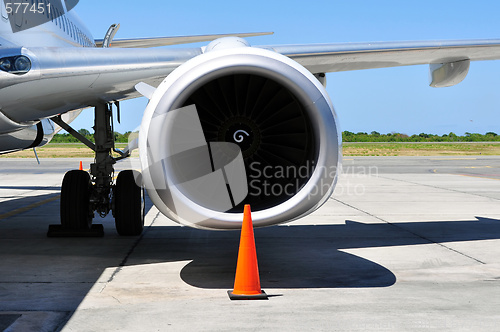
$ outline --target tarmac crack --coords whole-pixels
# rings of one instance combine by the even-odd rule
[[[330,198],[346,206],[354,209],[383,222],[387,224],[397,228],[397,229],[402,230],[428,242],[439,246],[453,252],[468,258],[480,264],[486,265],[486,263],[476,258],[466,254],[462,252],[447,246],[442,243],[433,240],[427,237],[414,232],[410,230],[404,228],[396,224],[386,220],[373,214],[356,207],[352,205],[342,201],[336,198]]]
[[[109,278],[104,284],[102,288],[100,289],[99,293],[102,293],[109,283],[113,281],[117,274],[122,271],[123,267],[125,267],[127,263],[128,260],[141,241],[154,224],[160,214],[160,212],[158,212],[151,223],[142,233],[136,240],[127,253],[119,265],[113,272],[111,276]]]

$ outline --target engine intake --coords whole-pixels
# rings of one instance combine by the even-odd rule
[[[216,47],[206,47],[211,50],[183,64],[168,76],[154,93],[146,110],[141,127],[139,144],[144,183],[152,200],[161,212],[181,223],[200,228],[215,229],[233,229],[241,227],[243,204],[251,204],[254,226],[264,226],[286,222],[308,214],[324,203],[333,191],[340,163],[340,140],[335,113],[324,87],[310,72],[289,58],[268,50],[249,47],[219,47],[224,44],[219,41]],[[195,104],[205,140],[210,144],[217,142],[229,142],[239,145],[244,162],[248,187],[248,194],[245,199],[226,211],[219,211],[215,206],[211,207],[188,192],[170,185],[182,176],[183,168],[153,165],[164,154],[161,142],[168,142],[173,131],[162,125],[166,113]],[[151,149],[152,144],[159,148]]]
[[[271,78],[250,73],[239,73],[226,75],[212,80],[204,84],[195,91],[184,101],[183,106],[196,105],[207,142],[234,142],[240,146],[245,163],[249,189],[247,198],[229,212],[242,212],[244,204],[250,204],[254,212],[266,209],[280,204],[296,194],[308,180],[314,166],[318,151],[310,119],[302,104],[292,92]]]

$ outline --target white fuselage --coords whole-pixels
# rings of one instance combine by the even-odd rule
[[[95,47],[94,40],[88,28],[86,27],[74,11],[67,12],[63,15],[52,19],[41,25],[28,29],[19,32],[13,33],[3,1],[0,6],[0,38],[8,42],[7,46],[38,47],[66,47],[70,46],[79,47]],[[1,48],[5,48],[6,44],[2,44]]]
[[[17,50],[22,54],[25,49],[41,47],[45,48],[56,47],[95,47],[94,39],[88,29],[73,11],[68,12],[61,16],[54,18],[41,25],[14,33],[12,29],[3,1],[0,5],[0,55],[9,55]],[[0,153],[8,152],[46,144],[59,128],[53,122],[46,118],[36,119],[37,112],[33,113],[35,118],[30,121],[16,119],[16,109],[23,106],[23,102],[30,93],[25,84],[17,84],[11,74],[1,72],[0,80],[9,81],[15,84],[5,83],[0,91]],[[65,115],[67,122],[73,119],[80,113],[76,112]],[[29,22],[22,20],[20,26]]]

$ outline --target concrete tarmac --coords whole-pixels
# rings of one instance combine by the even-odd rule
[[[78,167],[79,159],[45,159],[39,167],[34,160],[0,159],[0,330],[13,331],[303,331],[471,331],[500,330],[500,157],[357,157],[344,159],[344,170],[334,194],[325,205],[310,216],[285,225],[255,230],[258,260],[262,287],[271,297],[264,301],[230,301],[226,292],[233,287],[239,238],[239,232],[202,231],[179,226],[160,214],[157,209],[149,205],[144,234],[140,237],[121,237],[117,235],[112,218],[95,218],[105,229],[105,238],[46,238],[48,224],[58,223],[60,184],[65,171]],[[87,169],[91,160],[84,160]]]

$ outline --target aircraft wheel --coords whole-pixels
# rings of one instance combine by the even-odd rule
[[[144,202],[144,189],[136,185],[133,170],[126,170],[119,173],[114,190],[114,212],[116,231],[123,236],[136,236],[141,234],[143,230],[144,222],[145,205]]]
[[[73,170],[66,173],[63,179],[61,190],[60,211],[61,224],[64,229],[78,230],[90,228],[92,223],[92,217],[89,210],[89,201],[91,184],[89,175],[87,172],[79,170]]]

